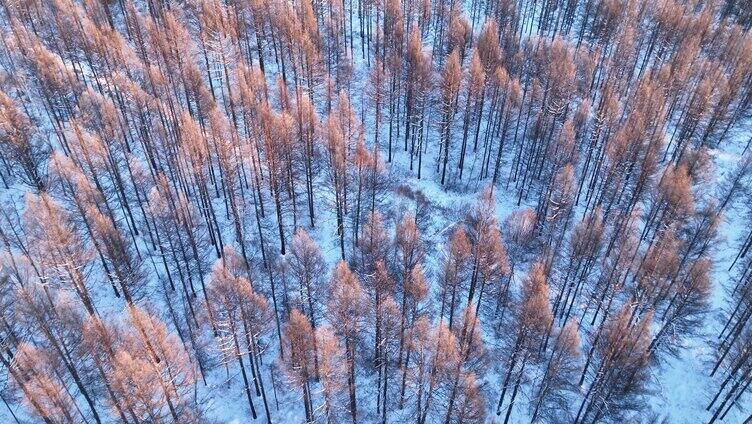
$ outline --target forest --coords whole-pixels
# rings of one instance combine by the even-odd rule
[[[752,415],[752,2],[739,0],[0,0],[0,422],[60,424],[235,423],[504,423],[751,423]]]

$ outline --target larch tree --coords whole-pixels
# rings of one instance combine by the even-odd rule
[[[322,326],[315,329],[318,346],[318,356],[319,370],[324,404],[323,407],[327,423],[341,422],[343,420],[340,412],[343,394],[345,386],[350,384],[345,384],[345,380],[350,381],[347,370],[348,366],[347,355],[340,339],[335,335],[333,330],[328,326]]]
[[[358,241],[358,248],[356,252],[356,261],[358,272],[365,281],[369,276],[373,276],[379,261],[386,261],[392,255],[393,249],[389,234],[384,226],[384,219],[380,212],[377,210],[370,213],[362,228]]]
[[[129,404],[128,399],[123,398],[128,394],[119,391],[117,383],[114,378],[116,367],[116,350],[121,339],[122,333],[116,322],[104,321],[96,317],[89,316],[85,321],[81,330],[83,339],[82,346],[91,356],[93,363],[102,377],[102,382],[108,397],[108,406],[123,422],[135,421],[139,420],[134,409]]]
[[[311,226],[315,226],[314,183],[315,177],[320,173],[314,167],[315,160],[319,157],[320,153],[319,142],[318,138],[319,134],[317,128],[319,124],[319,118],[317,114],[312,100],[309,94],[303,94],[301,90],[297,90],[296,94],[297,98],[294,105],[292,114],[294,115],[298,134],[297,138],[303,149],[302,160],[306,186],[306,193],[308,210]]]
[[[15,101],[4,92],[0,90],[0,147],[5,158],[6,166],[10,162],[13,174],[19,176],[22,181],[40,191],[45,188],[45,162],[49,153],[49,147],[40,138],[39,130],[27,114],[18,107]]]
[[[496,412],[500,416],[510,384],[514,378],[514,385],[505,416],[505,423],[509,420],[519,388],[527,367],[530,361],[536,361],[539,354],[539,348],[553,318],[549,298],[549,289],[546,279],[544,267],[540,262],[536,262],[531,268],[522,284],[522,296],[515,310],[515,330],[510,339],[511,349],[507,363],[507,367]]]
[[[363,313],[367,306],[365,294],[356,275],[352,272],[344,261],[340,260],[334,268],[329,284],[329,298],[327,304],[327,317],[338,336],[344,340],[345,358],[345,363],[347,370],[347,383],[349,395],[349,405],[350,413],[353,422],[357,422],[356,367],[358,360],[358,346],[361,339],[360,333],[363,326],[365,317]]]
[[[481,325],[475,310],[469,303],[464,310],[461,322],[455,334],[458,352],[458,360],[452,364],[452,368],[449,375],[448,383],[448,398],[444,422],[448,423],[454,421],[473,420],[473,415],[479,414],[481,422],[486,414],[482,411],[468,410],[466,405],[485,404],[485,396],[478,391],[478,387],[474,383],[475,376],[486,372],[486,350],[482,338]]]
[[[536,240],[536,236],[535,232],[537,219],[537,213],[531,208],[513,210],[512,213],[505,219],[504,224],[505,233],[504,233],[510,261],[510,267],[514,269],[515,264],[522,261]]]
[[[422,37],[416,25],[410,33],[407,49],[407,73],[405,107],[405,115],[404,150],[409,153],[411,171],[415,168],[415,160],[417,155],[417,178],[421,178],[423,152],[425,148],[424,144],[427,106],[431,85],[432,60],[429,55],[423,51]]]
[[[554,303],[554,316],[566,322],[581,293],[590,288],[588,283],[588,279],[603,246],[604,229],[601,212],[597,209],[583,220],[575,225],[571,232],[568,248],[568,256],[564,264],[562,264],[564,276],[560,284],[559,292]]]
[[[569,394],[577,392],[579,388],[576,384],[577,376],[580,370],[580,339],[578,325],[571,319],[563,328],[559,329],[552,347],[550,353],[546,352],[547,358],[545,368],[534,390],[534,395],[531,399],[529,407],[531,411],[531,422],[556,422],[560,416],[571,416],[572,412],[570,407]]]
[[[195,367],[177,335],[168,331],[164,323],[149,313],[134,306],[129,306],[123,320],[123,335],[115,356],[114,385],[127,401],[127,405],[142,421],[155,420],[169,420],[193,422],[200,422],[203,414],[192,395],[195,388],[196,378]]]
[[[595,346],[594,369],[590,383],[575,417],[575,422],[596,422],[603,419],[620,417],[629,411],[640,410],[642,397],[645,393],[647,380],[649,380],[650,356],[649,346],[650,342],[650,327],[652,320],[652,313],[635,323],[630,325],[631,311],[629,305],[625,305],[605,326],[604,335]]]
[[[39,263],[47,269],[46,278],[59,287],[68,287],[73,290],[89,314],[96,315],[95,306],[91,294],[90,282],[87,278],[92,258],[91,250],[79,233],[70,213],[47,194],[43,193],[39,196],[31,194],[27,195],[27,207],[24,217],[24,225],[34,249],[32,254]]]
[[[459,90],[461,82],[461,69],[459,57],[459,52],[455,49],[449,56],[442,72],[441,91],[441,106],[443,110],[440,125],[440,150],[439,157],[441,169],[441,184],[443,185],[446,180],[446,171],[450,156],[451,130],[457,109],[457,105]]]
[[[453,232],[449,242],[445,249],[441,276],[439,280],[442,288],[442,293],[440,317],[443,321],[446,310],[448,326],[452,330],[455,311],[458,302],[462,293],[470,271],[471,251],[471,245],[465,231],[464,226],[460,225]]]
[[[114,223],[112,210],[104,199],[104,195],[72,161],[57,152],[53,152],[50,168],[50,178],[56,183],[51,188],[78,213],[76,218],[80,220],[84,234],[88,235],[101,262],[102,268],[113,288],[116,297],[123,296],[127,302],[131,303],[141,295],[146,285],[146,277],[140,252],[134,250],[122,231]]]
[[[44,360],[40,361],[40,367],[50,366],[54,363],[60,364],[60,370],[56,373],[57,383],[67,387],[60,391],[76,390],[81,396],[88,411],[86,417],[90,417],[97,422],[102,422],[96,404],[98,397],[93,385],[96,381],[82,350],[76,348],[81,342],[81,328],[83,324],[84,314],[75,300],[60,292],[53,292],[46,290],[39,284],[33,283],[18,288],[16,309],[20,323],[28,329],[37,329],[38,334],[29,333],[36,337],[28,339],[39,348],[40,356],[51,362],[46,366]],[[64,376],[69,379],[70,383],[63,381]]]
[[[175,193],[164,175],[158,175],[156,179],[157,184],[151,189],[148,199],[148,212],[159,234],[157,246],[164,258],[165,272],[171,284],[171,289],[175,290],[175,279],[180,284],[180,288],[188,306],[188,316],[185,320],[189,326],[191,322],[198,325],[196,300],[200,291],[203,295],[210,321],[212,320],[211,305],[208,301],[208,293],[204,286],[208,267],[204,253],[208,242],[206,238],[205,228],[195,216],[199,213],[183,192]],[[196,288],[196,282],[200,283],[200,287]]]
[[[294,235],[291,243],[288,263],[290,270],[290,274],[298,286],[291,295],[292,299],[297,299],[294,306],[306,314],[312,326],[316,327],[324,301],[323,294],[325,287],[326,266],[320,248],[305,230],[299,228]],[[297,291],[297,295],[292,294]]]
[[[347,198],[347,188],[349,176],[348,169],[349,161],[348,148],[343,130],[344,123],[340,122],[338,114],[333,114],[329,115],[325,125],[325,136],[329,175],[335,198],[334,198],[337,221],[337,233],[339,237],[340,251],[341,259],[345,259],[345,221]]]
[[[393,245],[395,246],[395,264],[400,274],[401,281],[407,281],[410,274],[416,266],[422,263],[425,256],[425,252],[419,229],[418,229],[415,216],[408,212],[402,218],[395,228],[395,237]]]
[[[478,139],[477,135],[482,117],[483,101],[485,93],[486,75],[477,47],[473,52],[466,78],[465,84],[466,88],[464,96],[465,100],[462,129],[462,140],[457,164],[459,178],[461,179],[465,168],[465,160],[470,142],[473,142],[472,152],[476,152]]]
[[[316,354],[314,330],[307,318],[295,308],[291,313],[283,334],[283,343],[285,352],[289,352],[280,361],[291,385],[302,392],[307,422],[313,422],[315,411],[312,397],[311,380],[317,375],[314,363]]]
[[[493,188],[490,186],[483,190],[478,199],[476,206],[469,217],[470,237],[472,245],[471,273],[468,292],[467,304],[476,303],[475,309],[480,313],[483,298],[487,285],[499,282],[502,276],[509,274],[510,270],[506,249],[503,242],[496,214],[496,199],[493,193]]]
[[[708,258],[702,258],[692,264],[684,274],[678,277],[679,283],[669,288],[668,293],[670,300],[663,311],[658,314],[659,327],[648,348],[650,352],[658,352],[664,349],[676,355],[678,347],[682,340],[695,334],[701,326],[704,316],[709,310],[710,293],[712,288],[709,276],[712,263]]]
[[[76,404],[72,394],[55,375],[54,360],[48,351],[33,346],[27,343],[22,343],[14,353],[13,375],[24,376],[17,381],[23,392],[23,401],[31,406],[32,416],[42,419],[45,423],[62,422],[74,422],[86,419]]]
[[[421,303],[426,298],[428,291],[428,287],[422,266],[419,264],[412,269],[409,279],[403,283],[403,325],[408,328],[403,329],[400,344],[399,362],[402,367],[402,380],[400,394],[400,407],[404,407],[404,401],[407,369],[410,365],[410,360],[412,352],[408,340],[414,336],[414,323],[421,311]],[[402,358],[404,350],[404,362]]]
[[[235,363],[239,366],[243,380],[243,388],[249,404],[251,414],[256,420],[257,416],[256,407],[253,402],[248,373],[246,367],[245,356],[249,357],[252,377],[254,384],[258,387],[257,373],[254,361],[251,355],[251,346],[245,344],[247,322],[243,318],[242,309],[252,303],[254,294],[248,279],[236,273],[229,264],[237,254],[230,247],[226,247],[223,253],[223,258],[216,261],[209,278],[209,290],[211,294],[210,298],[212,303],[218,332],[217,345],[222,361],[228,365]]]
[[[457,340],[453,333],[443,322],[439,322],[436,327],[430,329],[426,332],[418,332],[412,341],[416,354],[416,367],[410,370],[416,372],[411,379],[411,387],[417,385],[416,402],[416,409],[419,423],[425,423],[429,416],[433,417],[437,409],[437,394],[451,388],[452,375],[457,363],[461,360]],[[418,321],[419,329],[428,323],[423,320]]]
[[[474,372],[469,372],[462,375],[459,390],[460,395],[457,400],[457,413],[454,419],[458,422],[475,423],[480,424],[486,422],[487,414],[487,406],[486,398],[483,392],[483,388]]]
[[[387,296],[380,303],[376,312],[380,321],[380,330],[376,341],[377,347],[378,362],[377,366],[379,371],[377,399],[377,413],[381,411],[381,420],[382,424],[387,422],[387,411],[393,401],[390,391],[390,365],[396,364],[400,337],[398,329],[399,327],[401,316],[399,305],[392,296]]]

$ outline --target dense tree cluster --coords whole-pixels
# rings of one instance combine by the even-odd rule
[[[605,0],[528,1],[206,0],[31,0],[1,3],[0,22],[0,398],[16,422],[75,423],[210,422],[228,408],[262,421],[351,422],[483,423],[487,420],[594,423],[659,416],[649,409],[656,369],[681,356],[690,340],[711,337],[714,354],[706,371],[711,393],[698,393],[710,422],[747,416],[752,368],[752,231],[740,225],[723,264],[716,258],[725,215],[752,222],[752,145],[736,137],[752,113],[752,15],[747,1]],[[733,168],[717,173],[713,161],[719,153],[736,157]],[[707,336],[713,306],[722,308],[716,332]],[[730,266],[730,281],[716,281],[714,270]],[[500,220],[499,203],[516,209]],[[218,389],[233,394],[218,407]]]

